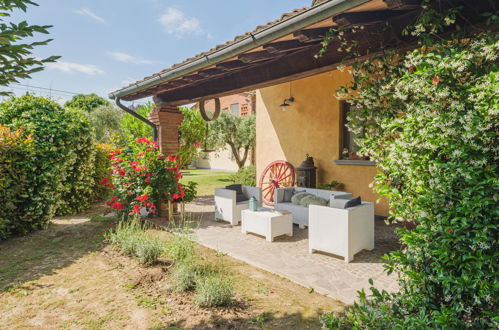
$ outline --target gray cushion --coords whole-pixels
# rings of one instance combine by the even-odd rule
[[[327,205],[329,201],[328,200],[314,195],[309,195],[311,196],[306,196],[301,199],[300,204],[301,205],[307,207],[310,205],[318,205],[325,206]]]
[[[361,200],[360,196],[357,197],[350,200],[345,204],[345,208],[348,208],[356,206],[361,204]]]
[[[242,187],[242,185],[240,184],[231,184],[233,185],[229,185],[224,188],[226,189],[236,191],[236,194],[243,194]]]
[[[344,209],[355,206],[362,204],[361,203],[360,195],[359,197],[352,199],[345,199],[339,198],[335,199],[331,199],[330,203],[330,207]]]
[[[291,199],[293,195],[294,191],[291,189],[285,189],[284,191],[283,198],[283,202],[291,202]]]
[[[312,195],[306,192],[301,192],[294,194],[291,199],[291,202],[296,205],[300,205],[300,203],[301,199],[307,196],[312,196]]]

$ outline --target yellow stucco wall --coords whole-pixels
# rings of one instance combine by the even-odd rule
[[[352,78],[347,71],[341,72],[336,70],[291,82],[291,93],[295,100],[286,111],[282,111],[279,105],[290,96],[290,82],[261,89],[257,91],[256,107],[257,111],[256,122],[257,127],[256,154],[257,179],[268,164],[276,160],[285,160],[297,166],[304,160],[307,153],[313,157],[318,170],[318,183],[336,180],[345,184],[344,191],[352,192],[356,196],[360,195],[364,201],[376,202],[378,197],[369,186],[376,172],[375,166],[355,165],[338,165],[333,162],[340,158],[341,106],[340,101],[334,97],[335,90],[340,86],[348,82]],[[382,200],[376,204],[376,215],[387,215],[388,206],[386,201]]]

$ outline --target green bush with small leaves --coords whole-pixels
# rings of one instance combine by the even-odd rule
[[[196,291],[195,300],[198,305],[204,307],[211,307],[228,306],[232,304],[234,300],[234,291],[232,281],[228,278],[224,276],[209,276],[202,278],[198,279],[196,286]]]
[[[13,178],[20,186],[10,185],[8,189],[17,189],[22,186],[22,191],[9,204],[9,214],[11,226],[8,236],[15,235],[23,235],[33,230],[44,228],[50,220],[56,213],[70,213],[80,211],[86,207],[91,194],[93,167],[95,149],[92,143],[92,134],[90,126],[85,116],[75,110],[66,110],[56,103],[44,98],[27,95],[20,97],[13,97],[0,104],[0,124],[13,130],[21,129],[24,137],[29,136],[32,140],[30,153],[20,161],[15,158],[8,160],[11,164],[15,161],[16,170]]]
[[[162,243],[159,239],[149,236],[140,225],[136,224],[133,222],[126,222],[122,221],[117,225],[116,229],[112,229],[108,232],[107,237],[108,242],[114,245],[125,254],[137,258],[142,264],[149,265],[155,263],[161,255],[163,255],[165,249]]]
[[[235,183],[254,187],[255,185],[256,187],[256,166],[254,165],[249,165],[251,166],[246,166],[239,169],[235,174],[231,175],[230,180]]]

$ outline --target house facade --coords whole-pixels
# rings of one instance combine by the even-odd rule
[[[410,49],[418,46],[411,37],[403,34],[404,28],[416,21],[421,9],[419,1],[409,0],[325,0],[313,2],[310,6],[287,13],[277,20],[259,26],[254,30],[189,59],[110,94],[112,99],[129,101],[152,96],[157,106],[149,118],[150,122],[157,128],[161,150],[165,153],[175,153],[178,149],[178,129],[182,116],[176,107],[189,103],[203,101],[209,104],[210,100],[256,89],[257,125],[256,150],[257,181],[268,164],[277,160],[284,160],[297,167],[308,154],[314,158],[317,169],[317,183],[328,182],[335,180],[343,184],[341,189],[370,202],[375,202],[375,213],[383,216],[388,214],[388,204],[374,193],[370,185],[378,170],[375,163],[356,155],[354,136],[345,126],[349,104],[334,97],[337,88],[348,83],[352,78],[348,70],[340,71],[337,67],[351,64],[393,47]],[[332,38],[328,51],[321,56],[316,56],[323,47],[322,42],[333,28],[339,28],[346,37],[357,43],[357,53],[355,57],[341,50],[341,39]],[[485,0],[477,0],[472,3],[463,1],[461,5],[469,7],[467,22],[473,24],[483,21],[483,16],[475,15],[474,6],[487,9],[490,4]]]
[[[204,169],[208,169],[228,171],[236,172],[239,168],[229,147],[224,148],[215,152],[203,153],[194,161],[192,165],[197,168]],[[221,107],[221,111],[229,112],[232,116],[244,117],[255,113],[256,106],[255,96],[255,92],[244,92],[226,96],[219,98]],[[205,106],[206,110],[215,111],[215,103],[213,99],[206,101]],[[246,162],[246,165],[251,164],[253,154],[249,156]]]

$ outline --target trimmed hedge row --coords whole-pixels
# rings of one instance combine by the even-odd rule
[[[96,150],[93,140],[93,131],[86,116],[81,111],[66,109],[48,99],[28,95],[21,97],[14,97],[0,104],[0,121],[1,125],[0,146],[0,175],[0,240],[10,236],[23,235],[33,230],[43,228],[55,214],[66,214],[81,211],[87,207],[95,186],[95,169],[94,165]]]

